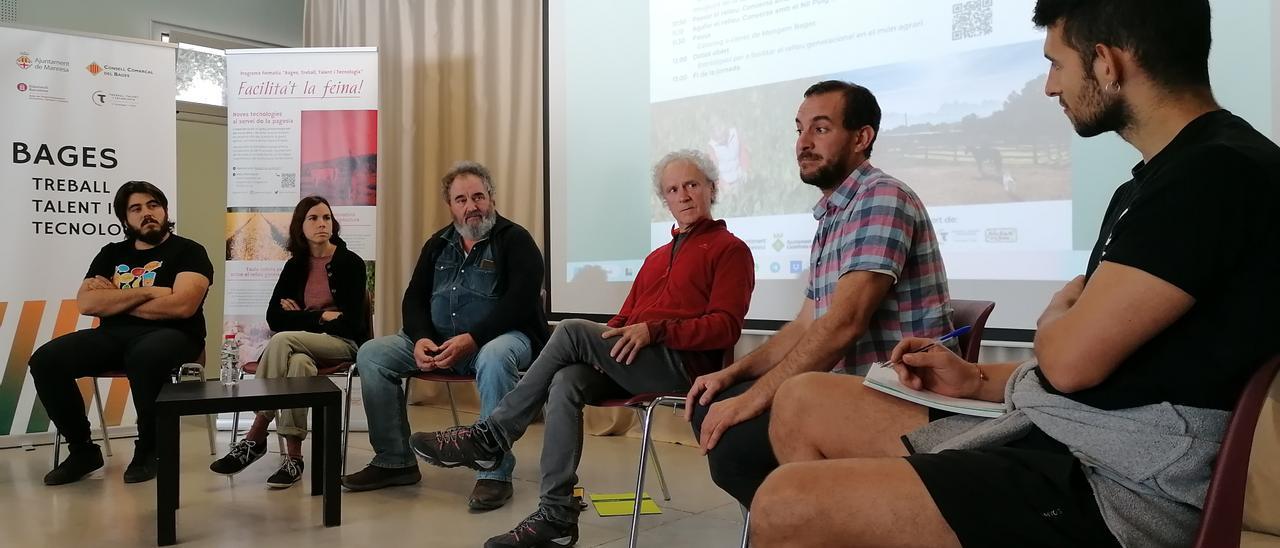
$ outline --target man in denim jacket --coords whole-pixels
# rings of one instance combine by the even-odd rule
[[[364,470],[342,477],[344,487],[357,491],[417,483],[422,478],[408,444],[410,432],[401,380],[421,372],[441,371],[475,376],[481,402],[481,417],[485,417],[516,384],[518,371],[527,368],[548,338],[540,298],[543,270],[542,256],[528,230],[496,214],[493,181],[487,169],[476,162],[460,162],[442,178],[442,191],[454,222],[431,236],[423,248],[402,302],[403,328],[399,333],[369,341],[359,349],[356,366],[361,377],[364,407],[375,457]],[[477,482],[468,503],[472,509],[488,510],[500,507],[511,499],[514,457],[508,454],[502,467],[477,474]]]

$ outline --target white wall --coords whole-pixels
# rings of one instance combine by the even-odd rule
[[[303,0],[18,0],[17,24],[147,39],[153,39],[152,22],[158,22],[284,46],[299,47],[303,45]]]

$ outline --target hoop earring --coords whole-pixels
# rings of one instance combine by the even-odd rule
[[[1106,91],[1113,93],[1120,93],[1121,87],[1119,81],[1113,81],[1106,87]]]

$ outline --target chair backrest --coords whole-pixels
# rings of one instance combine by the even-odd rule
[[[1259,540],[1269,540],[1280,547],[1280,466],[1275,466],[1280,457],[1280,367],[1276,379],[1272,381],[1269,392],[1262,404],[1251,449],[1251,455],[1245,489],[1242,528],[1250,535],[1256,535]]]
[[[1239,545],[1241,537],[1246,482],[1256,427],[1262,408],[1280,365],[1280,355],[1273,358],[1254,373],[1239,398],[1230,421],[1214,466],[1213,473],[1206,497],[1195,546],[1200,547],[1226,547]]]
[[[959,338],[959,347],[962,358],[975,363],[978,359],[986,323],[996,304],[991,301],[980,301],[952,299],[951,303],[953,311],[953,323],[957,328],[966,325],[971,326],[971,330]]]
[[[367,327],[368,325],[367,336],[370,341],[374,338],[374,328],[373,324],[374,308],[374,295],[372,290],[366,290],[365,299],[363,304],[365,313],[367,314]]]

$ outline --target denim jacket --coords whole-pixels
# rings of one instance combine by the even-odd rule
[[[448,241],[435,261],[432,292],[430,300],[432,325],[443,340],[469,331],[495,311],[497,300],[497,272],[493,247],[489,239],[478,241],[469,254],[464,253],[460,236],[456,231],[445,237]]]
[[[403,298],[401,309],[405,334],[413,340],[428,338],[438,343],[448,339],[435,329],[437,324],[452,330],[465,328],[480,347],[504,333],[515,330],[528,336],[535,356],[548,339],[549,334],[541,296],[544,268],[542,257],[531,235],[522,227],[499,215],[487,239],[477,245],[469,257],[463,258],[460,247],[455,247],[457,232],[451,223],[432,235],[424,245]],[[437,299],[438,292],[446,289],[451,292],[456,285],[459,305],[479,311],[480,301],[489,300],[485,314],[448,310],[448,321],[437,320],[437,302],[444,304],[448,299]],[[448,251],[456,254],[449,264],[437,262]],[[439,267],[457,264],[456,277]],[[437,273],[459,283],[437,282]],[[474,273],[477,278],[463,278]],[[456,325],[453,313],[458,313]]]

